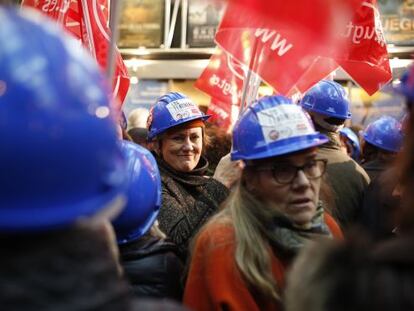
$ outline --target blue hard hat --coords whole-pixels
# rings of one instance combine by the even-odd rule
[[[161,204],[161,180],[157,164],[152,154],[146,149],[134,143],[126,141],[119,142],[127,162],[127,205],[121,214],[112,222],[116,233],[118,244],[124,244],[134,240],[145,234],[156,220]]]
[[[291,100],[282,96],[272,96],[261,98],[246,109],[236,124],[233,130],[233,150],[231,154],[232,160],[253,160],[282,155],[321,145],[328,141],[327,137],[315,131],[312,122],[307,113],[302,110],[300,106],[293,104]]]
[[[194,102],[192,102],[190,98],[179,92],[170,92],[158,99],[156,104],[151,108],[147,123],[148,133],[148,138],[151,139],[171,128],[187,122],[199,119],[206,120],[211,116],[203,114]]]
[[[400,80],[400,83],[397,85],[396,90],[407,98],[410,102],[414,101],[414,66],[412,66],[403,74]]]
[[[110,107],[111,95],[105,79],[95,61],[79,45],[54,23],[32,10],[0,9],[0,147],[0,231],[13,232],[48,230],[67,226],[82,218],[90,216],[107,207],[124,194],[126,176],[123,157],[117,144],[114,120]]]
[[[363,136],[365,141],[381,149],[392,152],[399,152],[402,146],[403,140],[403,135],[401,125],[395,118],[388,116],[384,116],[379,119],[369,124],[363,132]]]
[[[347,98],[345,90],[341,85],[333,81],[322,80],[308,91],[300,102],[302,106],[305,110],[314,112],[331,117],[334,117],[340,119],[347,119],[351,118],[351,115],[349,101]]]
[[[341,129],[340,128],[339,134],[347,138],[350,143],[352,147],[352,152],[351,157],[355,160],[359,159],[361,148],[360,149],[360,144],[358,136],[354,133],[354,131],[349,128],[345,127]]]

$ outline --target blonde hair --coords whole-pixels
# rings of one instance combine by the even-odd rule
[[[239,182],[224,204],[223,210],[211,218],[209,223],[214,222],[224,223],[231,222],[234,228],[236,245],[235,250],[235,261],[236,265],[249,288],[262,297],[278,301],[281,299],[279,292],[278,286],[272,272],[271,259],[271,249],[266,234],[266,219],[272,219],[275,214],[275,209],[260,201],[247,190],[243,182]]]
[[[147,126],[147,121],[149,114],[149,110],[145,108],[135,108],[129,113],[128,118],[128,129],[133,128],[146,128]]]

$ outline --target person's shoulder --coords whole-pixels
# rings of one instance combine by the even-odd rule
[[[200,260],[204,262],[208,262],[211,264],[216,263],[220,263],[220,265],[227,264],[231,264],[231,259],[234,258],[234,253],[236,245],[235,234],[233,226],[229,223],[215,222],[208,222],[199,232],[195,240],[192,256],[194,261]]]
[[[345,153],[339,149],[335,148],[330,148],[322,146],[318,149],[318,154],[323,157],[325,157],[328,159],[328,163],[331,164],[339,162],[351,162],[353,161],[351,157],[350,157]]]
[[[365,169],[362,166],[352,159],[351,159],[355,164],[355,169],[364,180],[367,184],[369,184],[371,180]]]
[[[197,240],[201,243],[210,243],[213,245],[217,245],[230,244],[234,243],[235,239],[235,234],[233,225],[229,221],[223,220],[219,220],[215,221],[211,221],[204,226],[200,231],[198,235],[198,239]]]
[[[318,155],[322,158],[326,158],[328,161],[328,172],[333,172],[342,173],[346,172],[349,175],[348,178],[351,178],[351,176],[359,176],[353,178],[359,178],[365,181],[363,183],[369,183],[370,179],[364,168],[360,165],[353,159],[343,152],[339,150],[333,149],[324,149],[320,148],[318,151]]]

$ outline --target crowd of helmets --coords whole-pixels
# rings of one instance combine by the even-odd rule
[[[162,192],[161,175],[153,154],[146,143],[173,127],[198,120],[204,122],[208,119],[186,95],[172,92],[158,99],[150,113],[147,130],[138,132],[148,134],[144,146],[117,137],[118,117],[111,104],[112,98],[104,77],[87,54],[79,50],[77,43],[65,37],[53,24],[34,14],[3,8],[0,12],[0,234],[5,239],[53,232],[107,213],[111,215],[118,246],[125,245],[140,238],[154,227],[161,208]],[[359,131],[344,126],[344,122],[351,117],[350,106],[344,88],[334,81],[321,81],[304,95],[298,106],[284,96],[272,96],[259,99],[247,108],[236,124],[232,133],[232,161],[242,160],[245,164],[260,159],[287,154],[327,143],[329,138],[320,131],[320,127],[339,134],[342,151],[363,166],[371,160],[364,156],[364,149],[375,148],[394,157],[402,150],[405,123],[390,116],[382,116]],[[409,88],[410,77],[404,76],[399,91],[406,92],[405,87]],[[273,119],[278,119],[282,125],[276,131],[272,126]],[[120,126],[127,128],[125,117],[121,118]],[[283,114],[290,114],[284,122]],[[6,310],[15,310],[9,304]]]

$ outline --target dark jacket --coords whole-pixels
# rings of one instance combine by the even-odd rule
[[[227,197],[229,193],[229,189],[218,181],[210,177],[205,177],[204,175],[208,167],[208,163],[206,159],[201,157],[199,163],[195,169],[189,173],[185,173],[179,172],[173,169],[165,162],[161,159],[157,158],[162,180],[162,204],[158,218],[160,229],[178,246],[181,258],[184,262],[187,258],[189,242],[203,224],[217,211],[219,206]]]
[[[394,170],[389,163],[377,160],[373,160],[364,164],[367,169],[367,173],[371,175],[371,183],[366,190],[359,220],[364,229],[368,230],[371,235],[376,239],[383,239],[393,236],[393,230],[396,224],[395,214],[400,204],[400,199],[392,194],[398,182],[397,176]]]
[[[183,286],[181,278],[184,267],[177,255],[177,248],[175,244],[170,241],[149,235],[145,235],[139,239],[119,246],[122,265],[126,276],[130,283],[132,291],[135,297],[169,298],[181,301],[183,290]]]
[[[80,311],[91,310],[108,311],[117,310],[121,311],[130,310],[128,306],[130,298],[126,282],[120,278],[113,252],[106,224],[90,226],[84,225],[70,227],[46,232],[36,233],[32,232],[18,235],[0,234],[0,247],[2,254],[0,258],[0,310],[15,311]]]
[[[335,206],[332,211],[333,216],[338,222],[343,230],[351,224],[355,223],[361,208],[365,190],[370,181],[369,177],[362,167],[340,149],[339,137],[337,133],[328,132],[318,128],[319,131],[328,136],[329,142],[320,147],[318,153],[320,157],[328,159],[327,172],[327,179],[335,197]]]
[[[371,182],[388,167],[392,164],[391,163],[377,159],[373,159],[375,160],[368,161],[361,164],[364,169],[369,176],[371,180]]]

